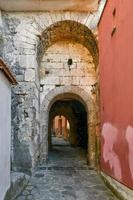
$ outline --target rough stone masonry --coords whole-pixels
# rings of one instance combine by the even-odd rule
[[[97,68],[98,62],[97,33],[96,25],[101,12],[100,7],[99,10],[92,13],[84,12],[70,12],[66,11],[58,12],[6,12],[2,11],[0,17],[0,54],[12,69],[16,77],[19,84],[12,89],[12,167],[14,170],[29,171],[35,167],[37,163],[47,157],[47,142],[48,110],[50,105],[58,95],[69,93],[74,94],[76,98],[82,99],[85,103],[89,113],[88,124],[88,129],[91,130],[92,135],[90,135],[90,153],[89,157],[92,162],[92,165],[95,165],[95,131],[99,122],[98,113],[99,113],[99,109],[97,105],[98,97],[98,72]],[[68,68],[68,59],[72,59],[71,69]]]

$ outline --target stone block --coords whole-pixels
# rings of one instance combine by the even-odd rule
[[[70,77],[60,77],[60,84],[63,85],[71,85],[72,83],[72,78]]]
[[[25,46],[20,46],[18,49],[19,54],[22,55],[34,55],[35,57],[36,53],[36,50],[28,47],[29,48],[23,47]]]
[[[75,11],[77,12],[71,12],[70,16],[71,14],[71,20],[76,21],[78,21],[79,13],[80,12]]]
[[[64,69],[60,68],[62,69],[58,68],[53,68],[49,69],[51,68],[46,68],[45,71],[45,76],[47,77],[54,76],[52,77],[57,76],[62,76],[66,73],[64,73]]]
[[[35,70],[33,69],[27,69],[25,72],[25,81],[35,81]]]
[[[43,17],[45,16],[42,16],[40,13],[37,17],[36,15],[36,19],[35,19],[37,24],[40,26],[42,30],[45,30],[47,26],[45,25],[44,20],[47,20]]]
[[[17,75],[16,78],[18,82],[24,81],[24,75]]]
[[[44,16],[45,16],[43,23],[44,23],[46,27],[49,27],[52,23],[53,25],[53,23],[50,12],[45,12]]]
[[[33,45],[35,45],[37,42],[36,38],[32,39],[31,37],[27,37],[27,35],[25,35],[17,34],[17,38],[15,38],[14,41],[17,39],[20,43],[24,43],[22,42],[27,43]]]
[[[36,41],[37,40],[37,36],[29,31],[27,26],[27,29],[25,25],[23,30],[22,26],[21,28],[20,26],[20,31],[18,33],[18,38],[21,34],[23,37],[27,37],[27,41],[28,41],[28,37],[29,38]]]
[[[75,77],[80,77],[85,76],[85,74],[84,69],[80,68],[81,69],[74,68],[76,69],[70,69],[72,70],[68,73],[72,76]]]
[[[73,77],[72,78],[72,85],[79,85],[80,79],[80,77],[75,77],[77,76]]]
[[[48,85],[59,85],[60,84],[60,80],[59,77],[45,77],[42,82],[43,84]]]
[[[41,32],[37,27],[36,29],[33,25],[32,27],[32,23],[28,28],[29,28],[29,32],[33,34],[34,35],[40,35],[41,37]]]
[[[53,85],[49,85],[47,86],[48,85],[44,86],[43,91],[41,94],[41,102],[44,100],[45,96],[46,95],[53,89],[56,87]]]
[[[77,63],[75,62],[71,64],[73,65],[70,66],[70,69],[76,69],[77,67]],[[65,63],[64,61],[64,68],[69,70],[68,63],[67,64],[68,60],[67,59]]]
[[[90,86],[82,86],[83,89],[89,94],[91,94],[92,87]]]
[[[53,63],[55,62],[51,63],[53,62],[41,62],[41,67],[45,67],[44,68],[46,67],[47,69],[51,68],[50,69],[56,68],[54,69],[59,69],[63,68],[63,63],[59,62],[55,63],[57,62]]]
[[[51,15],[52,23],[53,24],[57,22],[56,13],[54,13]]]
[[[96,82],[96,77],[92,76],[93,77],[89,76],[91,77],[81,77],[80,80],[80,84],[81,86],[84,85],[82,86],[94,85]]]
[[[59,11],[56,15],[56,19],[57,23],[58,21],[62,21],[62,16],[60,12]]]
[[[21,67],[28,68],[37,68],[38,64],[36,58],[36,56],[34,55],[19,55],[19,62]]]
[[[89,15],[85,23],[87,27],[90,27],[90,24],[94,17],[94,14],[89,14]]]
[[[69,11],[65,12],[65,20],[71,20],[71,13],[72,12]]]
[[[29,43],[28,44],[28,40],[26,41],[21,41],[20,39],[16,39],[18,40],[14,40],[16,41],[14,42],[16,47],[20,48],[23,47],[21,48],[31,49],[35,50],[35,44]]]
[[[79,15],[78,22],[84,24],[85,24],[85,23],[87,20],[88,16],[88,12],[80,12]]]

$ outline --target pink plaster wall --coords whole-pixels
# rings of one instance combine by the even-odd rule
[[[133,1],[121,0],[109,0],[105,8],[103,15],[99,24],[99,35],[100,65],[100,78],[101,100],[101,110],[102,130],[101,141],[102,145],[101,168],[104,172],[113,177],[124,184],[133,189]],[[112,31],[116,25],[116,30],[113,35],[111,35]],[[116,8],[116,13],[112,11]]]
[[[58,126],[59,116],[56,116],[55,119],[54,124],[54,128],[57,129],[58,129]],[[66,127],[65,126],[65,117],[63,116],[61,116],[62,122],[62,128]]]

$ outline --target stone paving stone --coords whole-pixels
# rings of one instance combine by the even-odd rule
[[[86,157],[85,153],[82,149],[70,147],[71,146],[56,145],[50,153],[49,159],[48,163],[40,166],[38,166],[37,170],[34,175],[31,177],[28,185],[23,192],[16,200],[118,200],[104,184],[102,180],[95,171],[89,170],[86,161]]]

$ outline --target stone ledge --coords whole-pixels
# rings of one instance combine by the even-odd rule
[[[23,173],[16,172],[12,172],[14,173],[11,173],[11,185],[8,191],[7,192],[5,197],[4,200],[12,200],[16,199],[17,196],[23,191],[27,184],[28,184],[29,180],[30,177],[27,175]]]
[[[102,172],[101,171],[101,176],[103,179],[105,183],[114,193],[119,199],[124,200],[133,200],[133,190],[130,189],[117,181],[111,177]]]

